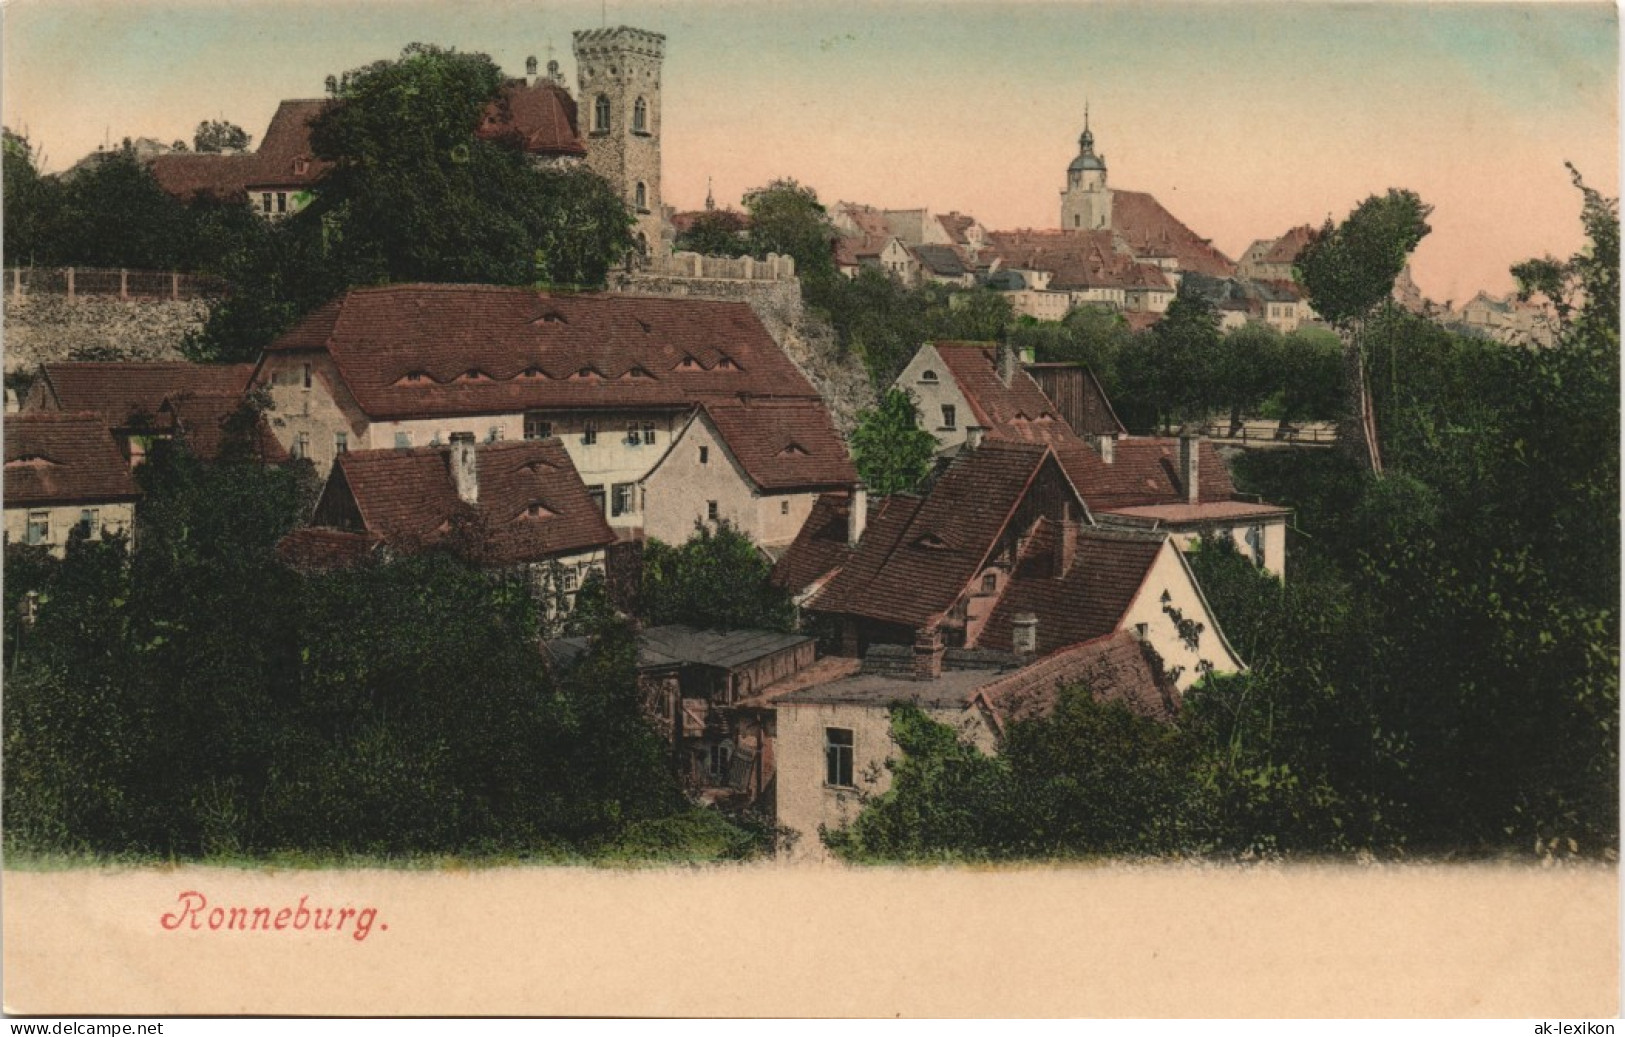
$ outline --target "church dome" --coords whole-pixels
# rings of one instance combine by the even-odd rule
[[[1096,155],[1091,151],[1086,151],[1073,160],[1069,167],[1069,172],[1090,171],[1105,171],[1106,168],[1102,157]]]

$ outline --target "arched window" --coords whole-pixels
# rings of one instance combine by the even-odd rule
[[[647,102],[640,96],[635,103],[634,109],[633,128],[634,132],[641,133],[647,132]]]
[[[647,191],[644,182],[637,182],[635,190],[635,204],[638,211],[647,211]]]
[[[594,112],[594,130],[600,132],[607,132],[610,128],[610,102],[607,96],[601,94],[596,98]]]

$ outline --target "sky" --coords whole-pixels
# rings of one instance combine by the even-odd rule
[[[487,53],[516,76],[529,55],[558,58],[572,86],[571,30],[625,24],[664,33],[663,192],[667,204],[698,209],[710,180],[720,205],[781,176],[815,187],[821,200],[971,213],[990,229],[1059,226],[1059,191],[1081,130],[1085,103],[1113,186],[1151,192],[1178,217],[1234,259],[1254,240],[1344,215],[1369,194],[1408,187],[1433,206],[1432,232],[1414,254],[1413,275],[1429,297],[1463,303],[1481,288],[1500,294],[1513,286],[1507,267],[1531,255],[1568,255],[1581,247],[1580,200],[1563,162],[1574,162],[1590,186],[1618,196],[1618,20],[1611,3],[1119,3],[827,0],[621,0],[431,3],[414,0],[12,0],[4,6],[2,119],[43,149],[47,168],[61,170],[108,138],[188,139],[200,120],[225,117],[260,138],[280,98],[322,96],[325,76],[396,55],[413,40]]]

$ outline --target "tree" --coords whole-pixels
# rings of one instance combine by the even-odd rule
[[[1542,296],[1557,314],[1560,332],[1570,331],[1576,312],[1587,323],[1574,330],[1580,340],[1605,344],[1611,335],[1617,343],[1620,326],[1620,284],[1619,223],[1617,199],[1609,199],[1585,185],[1578,169],[1567,163],[1573,184],[1582,192],[1582,219],[1591,247],[1562,262],[1550,256],[1528,260],[1511,268],[1518,285],[1520,301]]]
[[[851,440],[851,446],[860,477],[871,491],[881,496],[912,492],[921,485],[929,473],[937,444],[933,435],[919,427],[919,411],[915,398],[906,390],[893,388],[887,391],[876,408],[860,411]]]
[[[788,595],[770,582],[771,565],[750,538],[724,520],[713,524],[697,522],[694,534],[682,545],[673,547],[653,538],[645,545],[641,594],[643,615],[652,624],[678,623],[723,629],[749,628],[788,631],[793,628],[794,610]]]
[[[207,120],[199,123],[193,135],[193,149],[200,153],[242,152],[248,150],[252,137],[240,127],[230,122],[221,120]],[[176,149],[184,151],[184,146]]]
[[[0,172],[4,196],[3,248],[8,266],[22,266],[55,262],[56,241],[52,229],[57,220],[60,203],[60,184],[54,179],[41,176],[36,166],[33,148],[27,138],[3,129],[3,167]]]
[[[394,62],[382,61],[347,73],[336,81],[333,101],[311,123],[311,143],[316,156],[334,163],[309,207],[288,222],[319,225],[324,248],[343,270],[348,285],[381,279],[526,284],[537,281],[594,287],[631,246],[631,214],[585,170],[538,172],[513,142],[477,139],[474,132],[506,80],[489,57],[413,43]]]
[[[696,216],[690,226],[678,235],[674,243],[676,250],[715,256],[740,256],[749,248],[747,222],[742,214],[724,209],[705,211]]]
[[[751,254],[762,259],[769,253],[793,256],[797,272],[804,284],[827,280],[836,276],[833,257],[833,245],[838,236],[813,188],[802,185],[790,178],[783,178],[746,193],[743,200],[750,222],[747,241]]]
[[[1294,275],[1307,291],[1311,305],[1321,317],[1334,325],[1343,341],[1347,371],[1344,385],[1349,393],[1348,429],[1362,461],[1373,473],[1382,474],[1382,458],[1371,400],[1363,337],[1365,323],[1390,300],[1394,283],[1411,253],[1431,229],[1426,221],[1432,210],[1413,192],[1391,188],[1385,196],[1373,195],[1356,207],[1341,225],[1334,226],[1330,219],[1310,240],[1295,262]]]
[[[74,265],[172,271],[184,265],[187,258],[187,217],[184,205],[161,189],[148,166],[137,158],[132,148],[123,147],[78,173],[60,189],[60,211],[54,232],[58,238],[56,261]]]

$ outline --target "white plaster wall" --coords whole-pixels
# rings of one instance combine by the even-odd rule
[[[10,543],[25,544],[28,518],[30,514],[43,511],[49,514],[49,535],[43,543],[49,546],[52,554],[58,558],[63,557],[72,529],[79,521],[83,510],[93,509],[98,512],[98,525],[90,531],[92,539],[100,539],[102,533],[127,532],[133,530],[134,504],[129,502],[120,503],[64,505],[32,508],[28,507],[4,508],[5,538]]]
[[[935,435],[941,450],[962,444],[967,436],[967,427],[976,421],[972,408],[934,346],[924,345],[915,355],[894,382],[894,386],[912,393],[919,407],[921,427]],[[953,405],[956,413],[956,426],[951,429],[942,426],[942,405]],[[920,378],[927,371],[935,372],[936,379],[933,383]]]
[[[1182,693],[1202,678],[1207,664],[1220,673],[1240,671],[1242,663],[1228,648],[1221,637],[1217,623],[1201,597],[1197,587],[1181,559],[1171,538],[1164,545],[1139,593],[1127,611],[1121,628],[1133,631],[1143,623],[1146,639],[1161,657],[1170,672],[1178,672],[1173,682]],[[1169,608],[1177,610],[1188,621],[1200,624],[1202,628],[1194,647],[1186,644],[1179,634],[1175,620],[1166,612]]]

